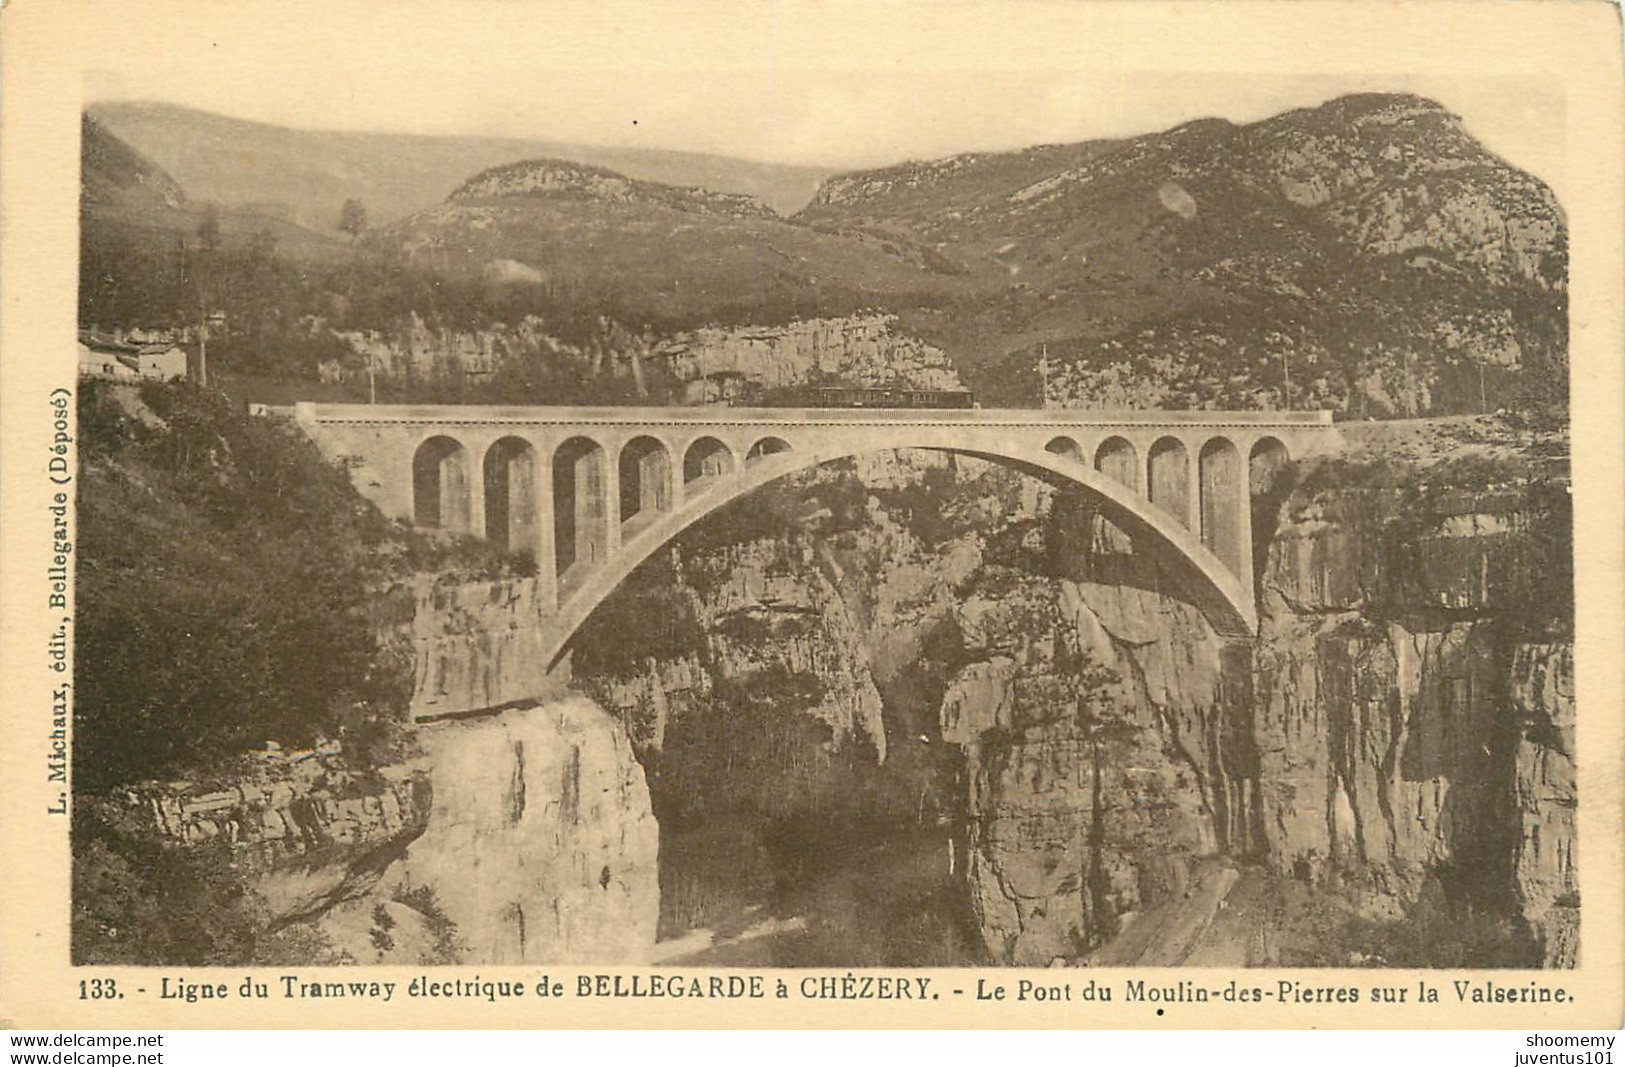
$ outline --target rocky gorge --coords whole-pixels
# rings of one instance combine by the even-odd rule
[[[1506,427],[1468,419],[1395,447],[1392,427],[1356,428],[1352,456],[1302,464],[1274,496],[1255,501],[1262,622],[1252,641],[1219,637],[1148,548],[1131,542],[1079,498],[977,460],[900,452],[820,469],[704,523],[646,565],[589,622],[574,646],[572,692],[543,684],[523,652],[536,610],[523,577],[416,590],[412,611],[420,689],[498,713],[420,726],[421,757],[364,788],[337,779],[215,794],[131,798],[177,843],[229,838],[253,875],[263,922],[304,946],[314,937],[337,959],[511,962],[675,960],[785,964],[1108,963],[1573,965],[1578,949],[1572,612],[1566,580],[1569,512],[1562,440],[1536,435],[1509,452]]]
[[[1243,126],[1209,120],[1138,138],[975,154],[833,178],[794,220],[750,202],[537,160],[472,177],[459,193],[354,246],[342,270],[233,310],[211,357],[278,363],[297,339],[323,389],[411,402],[610,405],[759,402],[773,389],[823,383],[974,389],[987,406],[1334,409],[1348,450],[1290,464],[1251,500],[1257,631],[1219,635],[1156,545],[1129,539],[1091,501],[970,456],[902,451],[843,460],[769,486],[694,525],[642,565],[585,623],[559,670],[543,660],[545,598],[525,562],[490,545],[390,526],[334,468],[188,386],[81,405],[84,546],[77,580],[89,604],[75,733],[101,749],[75,821],[76,959],[113,962],[494,963],[676,961],[696,964],[1573,966],[1579,954],[1572,531],[1566,431],[1567,232],[1551,191],[1488,153],[1437,103],[1369,94]],[[262,295],[276,274],[270,253],[241,263]],[[147,900],[153,883],[178,887],[164,908]]]

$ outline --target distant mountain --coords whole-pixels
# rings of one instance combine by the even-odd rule
[[[304,130],[238,119],[169,104],[138,102],[106,102],[89,105],[88,112],[108,129],[173,175],[196,199],[228,205],[256,205],[313,229],[333,229],[345,199],[361,199],[374,223],[387,223],[441,201],[471,174],[494,166],[544,156],[612,168],[633,178],[752,196],[787,214],[805,204],[828,169],[776,165],[696,153],[590,146],[541,140]]]
[[[1411,96],[1368,94],[1343,98],[1243,127],[1212,118],[1132,139],[1034,148],[1012,153],[975,154],[832,177],[797,218],[810,224],[868,228],[954,247],[958,258],[1014,276],[1028,272],[1062,282],[1078,270],[1060,265],[1071,252],[1118,251],[1177,217],[1180,255],[1254,253],[1268,238],[1232,221],[1324,226],[1361,251],[1379,255],[1425,249],[1447,255],[1499,282],[1515,278],[1556,284],[1567,268],[1562,216],[1550,189],[1486,151],[1453,116],[1434,102]]]
[[[95,109],[97,124],[123,123],[140,166],[110,147],[86,159],[86,216],[184,218],[193,208],[161,206],[182,186],[187,206],[211,199],[241,203],[229,226],[287,249],[340,255],[337,276],[288,276],[302,311],[374,330],[407,313],[465,327],[540,316],[657,334],[710,324],[731,326],[870,311],[896,313],[898,330],[942,349],[988,405],[1334,408],[1354,417],[1470,412],[1515,404],[1557,408],[1567,403],[1567,237],[1565,217],[1549,188],[1485,150],[1455,116],[1429,99],[1366,93],[1241,126],[1213,118],[1138,137],[968,155],[828,177],[800,212],[779,217],[748,186],[697,175],[698,158],[633,153],[645,170],[546,154],[523,142],[289,131],[172,108],[130,105]],[[339,202],[352,195],[367,202],[377,227],[353,246],[334,230]],[[127,281],[94,303],[132,307]]]
[[[81,204],[83,209],[123,209],[158,211],[181,211],[187,198],[180,185],[166,172],[109,132],[93,118],[86,114],[82,117],[81,140]]]
[[[979,379],[991,393],[1068,403],[1198,405],[1279,403],[1290,386],[1293,401],[1383,413],[1482,407],[1530,370],[1560,392],[1566,367],[1567,238],[1563,214],[1549,188],[1486,151],[1454,116],[1432,101],[1405,95],[1352,95],[1246,126],[1210,119],[1135,138],[956,157],[831,177],[796,220],[828,231],[882,235],[932,250],[975,281],[981,307],[919,314],[914,324],[965,361],[986,362]]]
[[[494,167],[470,178],[441,203],[381,229],[371,243],[401,253],[410,265],[498,282],[523,282],[543,287],[550,298],[599,306],[636,324],[651,322],[673,327],[853,310],[942,288],[945,278],[933,272],[934,257],[892,239],[858,233],[828,233],[784,220],[759,201],[746,196],[637,180],[603,168],[551,158]]]
[[[148,250],[172,248],[178,238],[197,244],[197,232],[206,212],[214,210],[224,242],[237,245],[257,236],[271,246],[301,258],[328,257],[345,247],[342,236],[330,229],[313,230],[261,205],[226,205],[214,209],[208,201],[191,195],[172,174],[108,129],[105,124],[89,114],[82,116],[81,151],[81,189],[82,243],[105,247],[107,241],[133,241]]]
[[[751,196],[632,179],[609,169],[561,160],[529,160],[486,170],[462,183],[447,200],[457,205],[521,198],[539,200],[658,205],[678,211],[740,219],[768,219],[778,217],[765,204]]]

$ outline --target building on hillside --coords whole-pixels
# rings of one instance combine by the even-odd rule
[[[188,377],[188,357],[184,349],[174,344],[160,343],[139,346],[137,353],[139,377],[160,380],[168,380]]]
[[[139,343],[101,337],[89,331],[81,331],[78,342],[78,363],[80,376],[120,379],[168,380],[188,377],[188,356],[183,348],[171,342]]]
[[[126,361],[132,346],[94,338],[87,334],[82,334],[78,343],[78,370],[81,377],[120,379],[135,379],[139,376],[136,367]]]

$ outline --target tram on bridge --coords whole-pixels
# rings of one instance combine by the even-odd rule
[[[815,409],[824,408],[873,409],[939,409],[968,410],[976,407],[974,393],[969,390],[926,389],[910,387],[821,386],[817,387],[793,387],[771,391],[763,400],[765,406]]]

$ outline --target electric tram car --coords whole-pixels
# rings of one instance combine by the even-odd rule
[[[820,408],[969,409],[976,407],[973,392],[968,390],[939,390],[902,387],[874,387],[818,386],[775,391],[769,402],[772,406]]]

